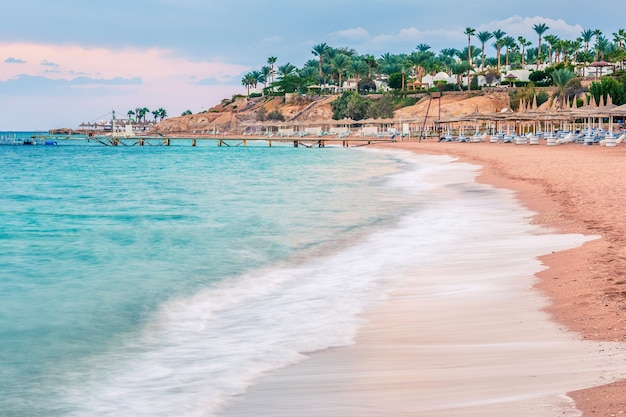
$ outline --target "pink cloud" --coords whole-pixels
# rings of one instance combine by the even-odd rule
[[[191,60],[176,54],[171,50],[156,48],[145,49],[127,48],[119,50],[104,48],[87,48],[76,45],[54,45],[23,43],[0,43],[0,50],[4,56],[0,56],[0,83],[16,79],[21,76],[44,77],[50,80],[73,80],[79,77],[97,80],[130,79],[140,79],[141,83],[117,84],[101,83],[74,85],[59,90],[58,96],[35,100],[29,94],[29,111],[45,115],[44,128],[63,126],[72,127],[112,109],[125,113],[129,109],[140,106],[165,108],[172,117],[187,109],[197,112],[208,108],[237,93],[246,93],[240,82],[241,74],[251,69],[246,66],[215,61]],[[200,79],[216,79],[216,85],[198,85]],[[3,62],[9,57],[20,60],[20,65]],[[16,103],[22,95],[17,92],[12,103]],[[53,67],[41,63],[55,63]],[[17,113],[14,122],[18,122],[19,117]],[[50,99],[56,104],[51,107]]]

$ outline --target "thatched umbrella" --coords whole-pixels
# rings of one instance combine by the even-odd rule
[[[511,86],[513,84],[513,80],[518,79],[516,78],[518,77],[511,73],[509,73],[503,78],[508,79]]]
[[[605,67],[614,67],[614,65],[605,61],[601,60],[592,63],[587,66],[596,68],[596,78],[598,78],[598,69],[600,73],[600,77],[602,74],[602,69]]]

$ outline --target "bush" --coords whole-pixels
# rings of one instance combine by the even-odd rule
[[[609,95],[610,95],[614,104],[619,105],[626,103],[626,79],[623,78],[619,81],[611,76],[603,76],[599,82],[592,82],[589,91],[596,103],[600,103],[600,97],[603,97],[605,104]]]
[[[370,78],[364,78],[360,80],[359,81],[358,86],[359,92],[375,92],[377,88],[375,82]]]
[[[277,109],[275,109],[267,115],[267,120],[276,121],[285,121],[285,118],[283,114]]]
[[[402,88],[402,74],[398,72],[399,73],[393,73],[389,75],[387,83],[389,87],[393,89],[398,90]]]
[[[263,121],[267,120],[267,110],[264,106],[260,107],[256,114],[256,120],[259,121]]]
[[[384,118],[393,117],[394,105],[394,99],[392,94],[388,93],[384,93],[380,99],[375,99],[369,98],[365,99],[353,91],[345,92],[337,99],[332,103],[333,119],[340,120],[347,117],[356,120],[361,120],[367,118]]]
[[[534,83],[537,87],[544,87],[551,86],[553,82],[552,78],[548,72],[540,70],[532,71],[529,76],[529,80]]]

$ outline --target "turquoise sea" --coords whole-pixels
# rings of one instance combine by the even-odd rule
[[[383,294],[383,265],[367,265],[367,260],[385,241],[373,242],[358,255],[346,255],[346,264],[337,269],[336,256],[371,238],[373,233],[395,225],[404,213],[422,204],[419,195],[407,194],[399,178],[416,167],[398,154],[339,148],[299,148],[261,145],[244,147],[188,146],[105,147],[100,145],[59,141],[57,146],[0,146],[0,363],[0,408],[2,416],[212,415],[263,374],[303,359],[303,353],[349,343],[359,323],[356,314]],[[350,264],[356,260],[364,262],[365,267]]]

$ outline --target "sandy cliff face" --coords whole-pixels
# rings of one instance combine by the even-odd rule
[[[152,133],[161,134],[195,134],[208,133],[214,131],[235,133],[243,130],[245,126],[257,123],[257,115],[261,108],[268,114],[275,110],[279,110],[285,118],[286,122],[297,123],[326,121],[332,119],[332,112],[331,103],[337,96],[319,98],[315,100],[297,99],[286,102],[281,98],[266,100],[261,98],[253,99],[242,99],[230,104],[217,106],[204,113],[170,118],[163,121],[154,128]],[[441,117],[456,116],[474,113],[491,113],[498,112],[510,106],[509,97],[506,92],[499,92],[483,94],[472,92],[464,93],[444,94],[440,100],[433,99],[430,105],[429,115],[437,115],[441,108]],[[405,119],[417,118],[425,116],[428,108],[430,98],[427,96],[414,105],[395,110],[395,117]]]
[[[394,113],[396,118],[400,118],[407,119],[426,116],[427,109],[430,115],[437,115],[439,111],[439,105],[441,109],[441,117],[458,116],[475,113],[491,113],[498,112],[510,106],[510,101],[507,93],[492,93],[484,95],[473,95],[469,94],[452,94],[448,95],[444,94],[440,99],[433,99],[431,102],[429,96],[424,98],[414,105],[402,108],[398,110]],[[429,110],[428,107],[430,100],[430,108]]]

